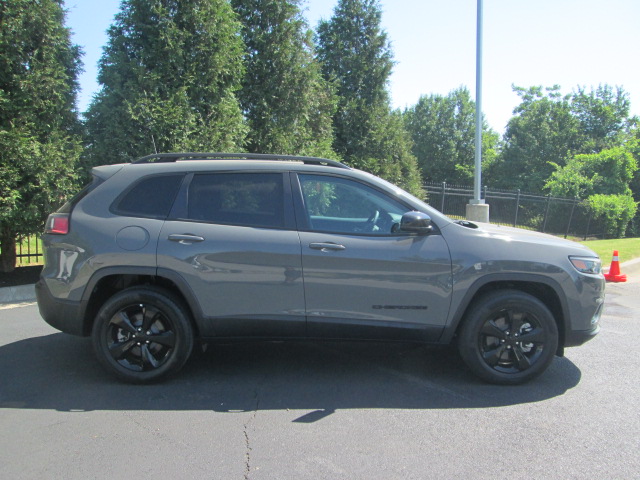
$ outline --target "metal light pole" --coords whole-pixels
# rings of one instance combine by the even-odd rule
[[[472,220],[484,222],[489,222],[489,206],[485,204],[485,200],[481,198],[482,171],[481,167],[482,151],[482,41],[483,11],[483,0],[477,0],[477,31],[476,54],[476,118],[475,141],[475,159],[474,182],[474,198],[469,201],[466,210],[466,216],[468,220]]]
[[[476,53],[476,110],[475,115],[476,119],[475,138],[475,165],[474,188],[474,201],[477,203],[484,203],[481,199],[481,178],[482,174],[481,169],[482,147],[482,51],[483,1],[477,0],[477,30]]]

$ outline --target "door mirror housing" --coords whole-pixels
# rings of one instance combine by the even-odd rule
[[[430,233],[433,229],[432,222],[430,216],[422,212],[414,211],[404,213],[400,221],[399,231],[404,232],[422,234]]]

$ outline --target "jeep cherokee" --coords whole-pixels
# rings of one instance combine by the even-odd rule
[[[518,384],[538,376],[565,347],[580,345],[598,333],[605,286],[598,257],[584,246],[552,236],[518,229],[451,219],[390,183],[332,160],[281,155],[198,153],[153,154],[128,164],[100,166],[92,170],[93,182],[48,219],[43,237],[45,265],[36,289],[41,316],[53,327],[71,334],[91,336],[95,352],[104,367],[124,381],[146,383],[179,371],[199,343],[245,339],[311,339],[384,340],[456,345],[463,360],[473,372],[488,382]]]

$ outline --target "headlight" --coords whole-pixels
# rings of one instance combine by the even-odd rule
[[[601,274],[601,260],[597,257],[590,257],[570,256],[569,258],[572,264],[579,272],[587,274]]]

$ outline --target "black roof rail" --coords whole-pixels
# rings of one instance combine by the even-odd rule
[[[132,162],[133,164],[164,163],[174,162],[188,160],[223,160],[227,159],[246,160],[287,161],[298,161],[307,164],[332,166],[339,168],[350,169],[350,167],[340,162],[333,160],[316,157],[297,156],[289,155],[259,154],[245,153],[202,153],[184,152],[182,153],[167,153],[153,154],[142,157]]]

